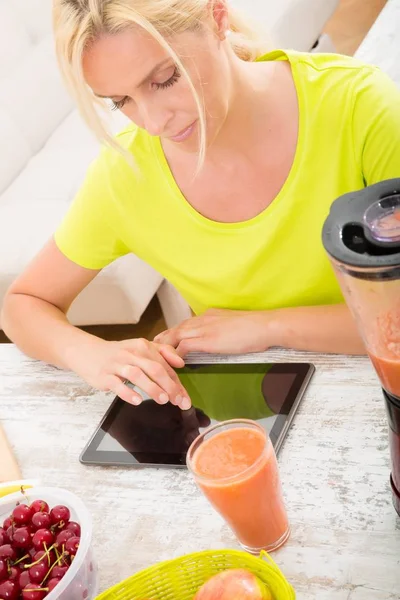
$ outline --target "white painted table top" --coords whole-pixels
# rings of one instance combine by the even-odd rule
[[[251,360],[314,362],[316,373],[280,454],[279,463],[292,530],[291,539],[274,557],[296,589],[298,600],[396,600],[400,598],[400,522],[392,506],[389,485],[389,455],[386,418],[379,383],[367,358],[314,355],[273,350],[263,355],[252,355]],[[110,403],[110,396],[93,391],[76,376],[28,359],[10,345],[0,345],[0,417],[26,478],[38,478],[45,484],[65,487],[78,494],[89,507],[94,519],[94,545],[100,569],[101,591],[134,572],[155,562],[197,550],[237,546],[233,535],[199,492],[186,471],[179,470],[133,469],[85,467],[78,462],[78,456]]]
[[[386,418],[379,383],[367,358],[310,355],[292,352],[272,351],[262,355],[253,355],[252,360],[314,362],[317,371],[279,457],[280,470],[292,527],[291,539],[274,557],[296,589],[298,600],[398,600],[400,596],[400,521],[392,506],[389,485],[389,455]],[[84,467],[78,461],[78,456],[110,403],[111,397],[94,391],[75,376],[26,358],[11,345],[0,345],[0,418],[26,478],[38,478],[45,484],[65,487],[78,494],[88,505],[94,520],[94,545],[100,569],[101,591],[136,571],[159,561],[202,549],[237,547],[233,535],[199,492],[186,471],[145,469],[138,470]],[[357,53],[359,59],[379,65],[400,85],[400,0],[390,0]]]

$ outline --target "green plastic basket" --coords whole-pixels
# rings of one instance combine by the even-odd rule
[[[96,600],[192,600],[201,586],[214,575],[224,570],[229,569],[243,568],[249,570],[268,586],[274,600],[295,600],[295,592],[276,564],[267,553],[262,552],[259,558],[242,551],[234,550],[216,550],[195,553],[157,564],[139,572],[100,595]]]

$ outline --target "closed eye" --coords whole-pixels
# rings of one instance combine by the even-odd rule
[[[174,85],[179,79],[181,77],[181,73],[178,67],[176,65],[172,76],[166,81],[162,83],[155,83],[151,84],[158,90],[161,89],[165,89],[170,87]]]
[[[176,65],[174,71],[171,77],[164,82],[160,83],[158,82],[154,82],[151,84],[154,89],[158,91],[159,90],[164,90],[168,88],[173,86],[178,81],[181,76],[181,72]],[[121,99],[122,100],[116,101],[112,101],[111,110],[115,111],[116,110],[121,110],[131,99],[130,97],[126,96]]]
[[[125,96],[125,97],[118,101],[112,101],[112,103],[111,110],[113,111],[122,109],[124,106],[130,99],[128,96]]]

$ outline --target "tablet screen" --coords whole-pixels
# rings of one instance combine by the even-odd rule
[[[313,371],[313,367],[308,364],[219,364],[187,365],[177,372],[192,401],[193,407],[188,411],[182,411],[171,404],[159,405],[134,387],[144,398],[142,404],[136,407],[116,398],[102,422],[82,454],[81,459],[83,463],[129,465],[184,466],[187,450],[193,440],[206,428],[218,422],[238,418],[257,420],[266,430],[278,452],[280,446]]]

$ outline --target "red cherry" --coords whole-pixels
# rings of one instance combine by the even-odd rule
[[[70,568],[69,567],[71,563],[70,556],[65,553],[63,554],[62,554],[57,562],[57,566]]]
[[[80,538],[79,538],[75,536],[67,540],[65,547],[66,553],[67,551],[69,555],[74,556],[75,556],[78,550],[80,541]]]
[[[54,578],[50,579],[46,585],[49,590],[49,592],[53,590],[60,582],[60,579],[53,577]]]
[[[67,540],[73,537],[76,537],[72,531],[68,530],[63,530],[57,535],[56,542],[61,549],[66,544]]]
[[[9,541],[6,531],[4,528],[0,527],[0,546],[1,546],[8,543]]]
[[[33,515],[31,522],[34,530],[43,529],[50,529],[52,523],[51,522],[51,518],[49,513],[43,512],[38,512]]]
[[[12,561],[15,561],[17,556],[15,551],[11,545],[10,544],[6,544],[0,547],[0,559],[8,559]]]
[[[21,568],[18,564],[17,566],[11,566],[9,569],[9,579],[15,581],[19,582],[19,577],[21,573]]]
[[[56,559],[55,553],[52,551],[46,553],[46,551],[42,550],[37,552],[36,552],[33,558],[32,562],[36,562],[39,561],[44,564],[48,566],[53,565]]]
[[[70,511],[66,506],[62,505],[57,505],[50,511],[50,515],[53,525],[61,526],[63,527],[69,522],[70,516]]]
[[[50,530],[44,529],[40,529],[33,534],[32,542],[34,547],[38,550],[44,550],[45,546],[50,547],[54,540],[54,536]]]
[[[31,507],[25,504],[20,504],[13,510],[12,517],[16,525],[19,526],[29,525],[31,521],[33,515],[33,511]]]
[[[7,530],[13,523],[13,519],[12,521],[11,517],[9,517],[5,519],[3,523],[3,529],[7,531]]]
[[[42,500],[35,500],[31,505],[31,509],[33,510],[33,514],[40,512],[44,512],[49,513],[50,509],[48,504]]]
[[[22,591],[22,600],[43,600],[47,594],[47,590],[42,588],[40,584],[34,583],[29,583]]]
[[[44,579],[48,573],[49,569],[48,565],[42,562],[37,563],[39,564],[33,566],[29,568],[29,577],[31,582],[36,583],[41,583]]]
[[[1,559],[0,562],[0,582],[8,578],[8,573],[7,564],[6,560]]]
[[[64,530],[72,531],[76,537],[81,537],[81,527],[77,522],[71,521],[65,526]]]
[[[14,533],[16,529],[16,527],[13,523],[7,530],[6,533],[8,540],[9,541],[4,543],[12,543],[13,541]]]
[[[31,583],[28,569],[25,569],[25,570],[21,572],[19,578],[18,582],[21,589],[25,588],[29,583]]]
[[[55,566],[52,571],[52,578],[62,579],[68,570],[69,567],[67,566]]]
[[[17,529],[16,529],[13,535],[13,540],[12,540],[14,547],[19,548],[26,549],[30,549],[32,546],[32,537],[30,529],[27,527],[22,527]]]
[[[0,600],[17,600],[19,597],[19,586],[15,581],[7,580],[0,583]]]

